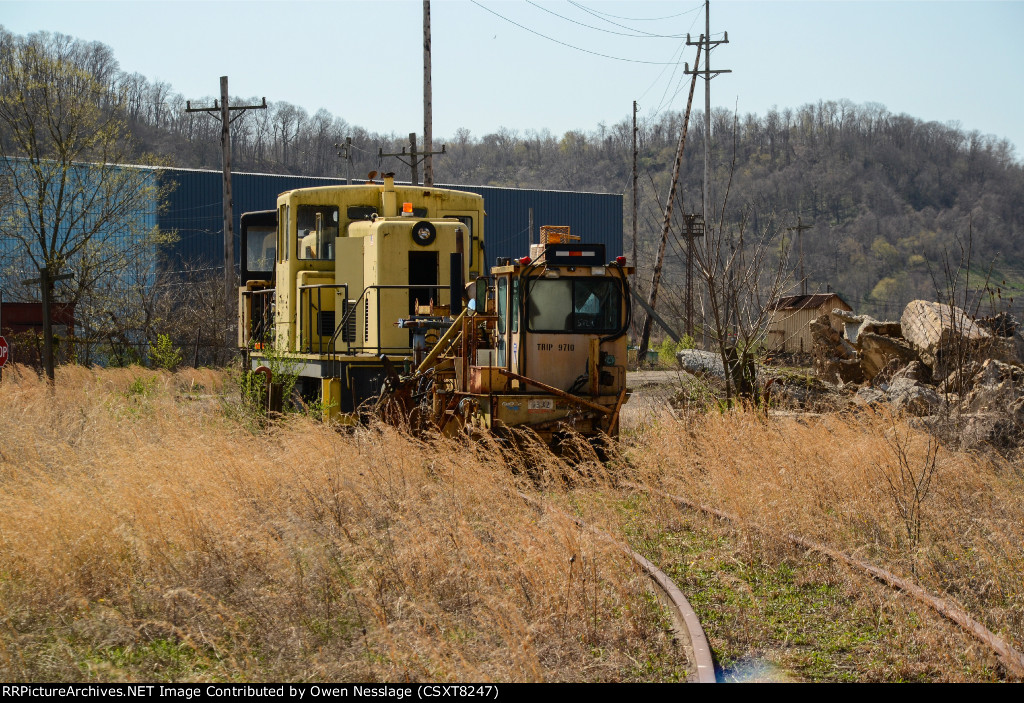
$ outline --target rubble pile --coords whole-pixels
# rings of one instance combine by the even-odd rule
[[[962,412],[995,418],[1004,423],[1008,418],[1024,428],[1024,340],[1013,317],[1005,313],[989,318],[973,319],[958,307],[916,299],[907,305],[899,321],[883,321],[837,309],[814,320],[811,325],[815,371],[821,379],[837,385],[860,384],[855,397],[856,402],[870,404],[885,402],[899,410],[920,416],[935,414],[945,404]]]

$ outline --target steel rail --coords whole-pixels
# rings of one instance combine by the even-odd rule
[[[668,600],[673,619],[677,625],[675,629],[687,637],[689,641],[684,647],[694,668],[692,680],[697,683],[716,683],[715,669],[711,649],[699,619],[682,592],[666,573],[633,549],[604,532],[592,526],[556,507],[548,505],[537,499],[518,491],[522,499],[540,511],[549,510],[561,514],[582,529],[586,529],[627,553],[631,558],[651,580],[656,588],[662,592]]]
[[[1007,673],[1018,678],[1024,678],[1024,655],[967,613],[956,604],[933,595],[920,586],[887,570],[843,553],[830,547],[787,532],[784,537],[789,541],[811,551],[815,551],[863,571],[894,589],[904,592],[952,622],[994,652]],[[765,532],[765,527],[721,510],[655,489],[631,484],[625,484],[628,488],[656,493],[680,506],[708,514],[734,524],[746,523]]]

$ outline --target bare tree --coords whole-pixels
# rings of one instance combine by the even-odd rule
[[[64,273],[75,273],[70,295],[76,303],[103,277],[115,275],[150,245],[161,191],[154,172],[145,168],[126,168],[118,164],[139,162],[124,120],[124,95],[113,88],[117,67],[106,47],[43,32],[20,38],[5,32],[0,33],[0,176],[9,186],[11,198],[0,214],[0,236],[7,240],[5,269],[22,277],[39,275],[45,310],[55,280]],[[52,331],[44,313],[44,337],[52,349]],[[46,374],[53,379],[52,354],[47,354]]]
[[[752,397],[755,392],[754,368],[772,318],[773,304],[791,283],[788,264],[789,252],[785,240],[776,245],[779,231],[771,217],[760,231],[748,233],[748,219],[745,212],[735,228],[726,226],[725,214],[736,163],[736,120],[733,130],[734,146],[730,175],[718,222],[707,225],[700,246],[695,246],[695,269],[704,286],[704,331],[722,360],[725,373],[726,399],[731,402],[735,396]]]

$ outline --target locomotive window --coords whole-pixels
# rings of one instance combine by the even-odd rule
[[[246,228],[247,238],[247,260],[246,269],[251,272],[268,272],[273,270],[273,264],[276,253],[276,244],[277,226],[255,226],[251,225]]]
[[[278,223],[279,239],[278,253],[280,258],[279,259],[282,263],[287,261],[289,257],[289,248],[288,243],[290,240],[288,233],[290,210],[290,206],[281,205],[279,209]]]
[[[533,331],[572,332],[572,304],[573,300],[571,279],[536,279],[528,283],[529,291],[527,311],[528,319],[528,330]]]
[[[310,260],[334,260],[335,241],[339,231],[339,208],[335,206],[307,205],[299,205],[297,211],[297,250],[299,259]]]
[[[456,215],[455,219],[459,220],[466,228],[466,241],[468,249],[468,260],[467,265],[472,268],[474,264],[474,247],[473,245],[475,241],[473,234],[473,217],[466,215]]]
[[[574,309],[574,326],[577,331],[612,332],[619,328],[620,314],[620,288],[614,280],[597,278],[599,279],[573,279],[574,287],[573,299]]]
[[[542,332],[609,333],[619,331],[621,315],[621,289],[615,280],[596,278],[572,278],[568,279],[534,279],[528,283],[527,325],[531,332]]]
[[[506,312],[507,292],[508,282],[506,278],[500,278],[497,283],[497,302],[498,324],[498,332],[503,335],[506,331],[507,310]]]
[[[373,215],[377,215],[378,211],[376,207],[371,205],[362,205],[358,206],[349,206],[347,209],[347,216],[350,221],[371,220]]]
[[[513,279],[512,284],[511,307],[511,333],[514,334],[518,333],[519,329],[520,305],[520,283],[518,279]]]

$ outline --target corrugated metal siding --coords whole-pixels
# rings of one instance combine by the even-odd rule
[[[521,257],[529,254],[529,210],[533,208],[533,237],[536,242],[542,225],[569,225],[572,234],[581,236],[584,243],[604,243],[608,259],[622,255],[623,198],[621,194],[583,193],[453,185],[445,187],[473,192],[483,196],[486,214],[486,254],[488,263],[492,265],[498,257]]]
[[[141,208],[119,216],[110,216],[106,224],[97,227],[99,218],[95,212],[80,212],[78,203],[103,200],[104,182],[109,189],[112,179],[128,178],[132,184],[146,190],[154,186],[152,169],[142,168],[142,178],[116,175],[120,171],[131,173],[140,167],[126,166],[105,167],[102,172],[91,165],[74,164],[68,170],[66,183],[58,176],[60,166],[51,161],[43,161],[43,167],[52,170],[52,178],[44,180],[46,188],[38,191],[35,179],[25,177],[29,162],[23,158],[12,158],[4,167],[22,171],[22,194],[29,203],[43,201],[43,226],[49,232],[56,224],[54,220],[58,202],[65,203],[60,206],[61,224],[54,236],[77,241],[77,232],[88,231],[92,245],[107,245],[127,249],[130,242],[137,242],[158,224],[157,209],[152,196],[137,199]],[[39,227],[38,214],[33,209],[31,219],[21,199],[0,203],[0,218],[11,218],[8,227],[18,227],[22,240],[33,243],[31,249],[38,259],[42,259],[34,227]],[[19,278],[39,275],[20,239],[0,236],[0,263]],[[127,205],[122,199],[116,210],[121,211]],[[149,276],[155,272],[138,271],[133,273]]]
[[[812,333],[809,326],[812,321],[838,307],[847,310],[853,309],[840,298],[834,295],[828,297],[827,302],[816,308],[807,308],[800,310],[778,310],[774,314],[766,340],[766,345],[771,349],[786,352],[802,352],[811,353],[813,345]]]
[[[619,194],[582,193],[438,184],[438,188],[450,188],[477,193],[483,196],[486,214],[485,231],[485,250],[488,263],[492,265],[497,257],[517,257],[529,254],[529,209],[534,210],[534,240],[541,225],[567,225],[586,242],[605,244],[608,259],[622,254],[623,197]],[[160,228],[177,230],[179,241],[167,250],[166,265],[180,271],[186,265],[195,268],[216,268],[221,266],[223,252],[221,201],[221,172],[167,168],[162,174],[163,183],[172,182],[177,184],[168,199],[168,207],[160,218]],[[237,173],[232,176],[235,233],[238,237],[240,215],[245,212],[274,209],[279,193],[295,188],[345,184],[343,179],[264,174]],[[240,253],[236,238],[236,264]]]

